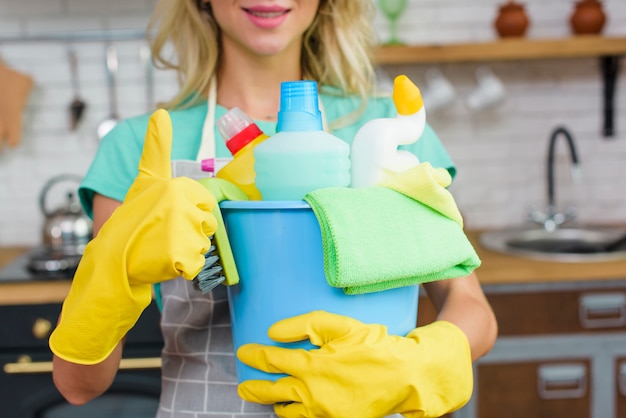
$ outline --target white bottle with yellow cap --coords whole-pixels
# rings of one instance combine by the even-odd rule
[[[392,118],[378,118],[369,121],[358,130],[351,146],[351,188],[374,186],[389,176],[409,169],[418,165],[420,161],[415,155],[408,151],[397,149],[401,145],[411,144],[420,138],[425,128],[426,120],[422,97],[419,88],[405,75],[399,75],[394,79],[393,98],[398,115]]]

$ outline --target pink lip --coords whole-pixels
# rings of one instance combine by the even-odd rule
[[[250,21],[256,26],[263,29],[273,29],[281,25],[285,20],[291,10],[280,7],[272,6],[268,7],[258,6],[251,8],[244,8],[243,10]]]

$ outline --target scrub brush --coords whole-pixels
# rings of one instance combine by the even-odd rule
[[[247,195],[236,186],[228,181],[218,178],[204,178],[198,180],[202,185],[212,193],[218,203],[213,211],[215,217],[217,222],[217,228],[213,236],[214,244],[205,255],[205,264],[201,271],[193,280],[194,286],[204,294],[209,292],[221,283],[228,285],[233,285],[239,283],[239,277],[231,247],[229,242],[219,204],[222,200],[248,200]]]

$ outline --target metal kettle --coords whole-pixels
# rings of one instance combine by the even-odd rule
[[[49,251],[69,256],[80,255],[84,252],[85,247],[93,235],[93,224],[91,220],[83,211],[76,195],[76,189],[67,192],[66,197],[66,204],[53,210],[48,209],[46,203],[47,196],[51,188],[58,183],[66,181],[72,181],[79,184],[82,179],[79,175],[63,174],[51,178],[44,186],[41,191],[39,198],[39,203],[41,211],[45,217],[42,233],[43,243]]]

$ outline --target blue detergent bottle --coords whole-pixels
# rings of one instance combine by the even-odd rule
[[[348,187],[351,181],[350,160],[350,146],[339,138],[323,130],[322,116],[319,107],[317,85],[315,81],[306,81],[281,82],[280,108],[278,114],[277,132],[254,148],[256,184],[263,200],[285,201],[302,200],[306,194],[317,189],[329,187]]]

